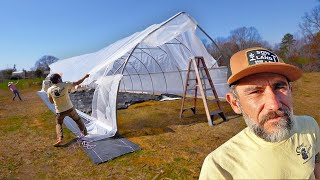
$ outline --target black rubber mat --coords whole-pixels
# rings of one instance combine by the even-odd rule
[[[124,138],[108,138],[106,139],[105,139],[93,142],[88,142],[88,145],[83,145],[83,148],[86,152],[90,158],[95,164],[99,164],[113,159],[120,156],[140,150],[140,147],[132,142]]]

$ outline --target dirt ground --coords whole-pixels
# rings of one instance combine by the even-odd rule
[[[31,87],[21,90],[22,101],[12,101],[12,93],[7,89],[0,89],[0,179],[197,179],[205,156],[243,129],[245,125],[241,117],[237,117],[226,103],[223,103],[226,114],[229,119],[226,123],[218,119],[213,127],[208,126],[203,109],[199,108],[198,114],[194,116],[187,112],[183,119],[179,118],[181,101],[160,102],[152,101],[134,105],[125,110],[118,110],[118,130],[126,138],[140,146],[143,150],[125,155],[99,165],[94,165],[84,151],[73,144],[64,148],[56,148],[51,145],[55,140],[55,129],[54,114],[49,110],[35,92],[41,87]],[[304,77],[293,84],[294,90],[294,102],[295,114],[305,114],[313,116],[319,121],[320,117],[319,111],[320,107],[318,90],[320,86],[318,82],[320,73],[307,73]],[[76,137],[65,128],[65,141],[71,141]]]

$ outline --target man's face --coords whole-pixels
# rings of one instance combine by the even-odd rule
[[[245,77],[238,82],[236,88],[236,93],[238,98],[233,99],[227,96],[228,101],[236,113],[242,113],[247,125],[254,131],[256,135],[266,140],[267,141],[274,142],[282,140],[289,136],[292,125],[291,117],[292,115],[292,99],[291,88],[287,80],[284,76],[272,73],[260,73]]]

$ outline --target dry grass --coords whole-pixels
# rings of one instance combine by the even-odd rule
[[[24,101],[11,101],[12,93],[7,89],[0,89],[0,179],[128,179],[197,179],[201,168],[202,162],[206,155],[240,131],[246,126],[240,117],[219,124],[213,127],[209,127],[202,108],[199,108],[198,114],[194,116],[188,111],[183,119],[179,119],[181,101],[161,102],[149,102],[133,105],[129,109],[118,111],[118,127],[121,134],[141,147],[141,151],[119,157],[109,162],[98,165],[93,164],[83,150],[74,146],[63,148],[54,148],[51,144],[55,141],[54,116],[35,93],[41,86],[34,86],[22,89],[21,94]],[[310,115],[320,120],[319,111],[320,107],[318,94],[320,73],[306,73],[302,79],[294,83],[294,102],[296,114],[305,114]],[[75,136],[65,128],[65,139],[71,141]],[[227,104],[223,102],[225,111],[229,117],[234,115]]]
[[[316,72],[312,73],[307,73],[299,80],[293,84],[294,104],[294,106],[295,114],[302,115],[308,115],[313,116],[317,121],[319,125],[320,123],[320,92],[319,94],[320,86],[320,74],[319,72]]]

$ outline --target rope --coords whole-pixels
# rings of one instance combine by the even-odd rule
[[[96,145],[92,145],[87,141],[83,138],[85,137],[81,132],[80,136],[76,136],[78,137],[77,142],[81,147],[82,144],[82,147],[88,149],[92,149],[96,147]]]

